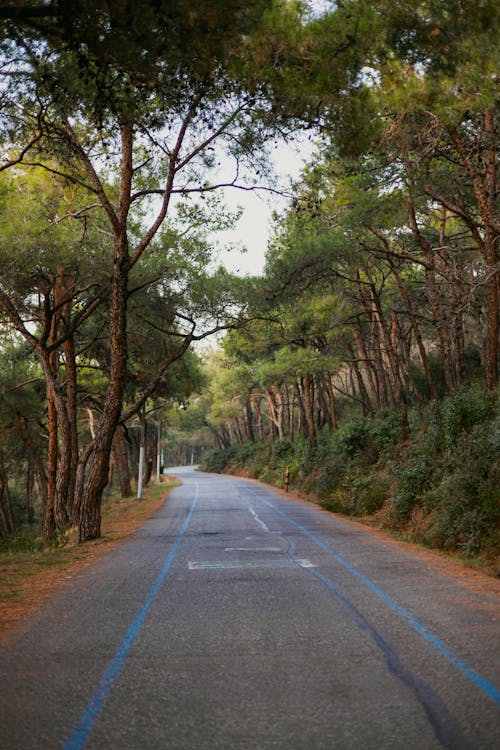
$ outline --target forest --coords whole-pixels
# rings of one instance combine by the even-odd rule
[[[469,558],[498,559],[500,539],[498,376],[499,345],[498,82],[498,4],[488,0],[390,0],[311,3],[285,0],[168,1],[124,2],[50,0],[25,4],[0,3],[0,547],[5,549],[64,544],[73,528],[80,543],[100,537],[102,506],[114,493],[130,498],[167,465],[198,462],[204,470],[236,472],[300,492],[328,510],[362,519],[404,538]],[[275,213],[263,274],[239,276],[217,261],[217,236],[238,219],[223,203],[226,190],[286,194],[287,208]],[[281,186],[272,171],[270,153],[280,142],[313,142],[313,155],[292,185]]]

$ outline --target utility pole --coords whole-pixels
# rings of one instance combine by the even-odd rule
[[[161,466],[161,418],[158,419],[157,434],[157,477],[158,483],[160,482]]]
[[[145,455],[146,429],[146,407],[144,402],[142,409],[141,420],[141,431],[140,442],[139,459],[137,491],[137,498],[142,499],[142,491]]]

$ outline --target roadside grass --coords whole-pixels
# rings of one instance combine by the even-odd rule
[[[77,544],[77,528],[70,529],[63,539],[59,539],[57,545],[45,546],[40,538],[34,536],[19,549],[14,544],[0,549],[0,641],[17,629],[23,621],[33,615],[41,604],[55,591],[67,583],[77,572],[108,552],[132,534],[160,509],[172,488],[180,483],[176,480],[167,476],[164,481],[145,487],[142,499],[132,498],[123,499],[113,492],[103,501],[102,516],[102,538],[82,545]]]

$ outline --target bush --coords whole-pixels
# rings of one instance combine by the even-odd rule
[[[367,475],[366,471],[358,471],[356,475],[351,481],[351,497],[352,495],[351,509],[353,514],[362,516],[367,515],[372,515],[382,508],[384,504],[389,498],[391,489],[391,478],[386,474],[375,471],[369,472]]]
[[[451,449],[462,434],[471,430],[474,426],[485,422],[493,417],[493,406],[486,396],[482,385],[478,384],[468,389],[464,390],[445,399],[442,408],[443,429],[447,447]]]
[[[378,453],[386,453],[399,443],[401,436],[399,418],[397,412],[391,409],[386,409],[380,413],[368,423],[369,435]]]
[[[471,556],[478,553],[484,547],[493,546],[497,535],[497,525],[500,519],[500,471],[499,467],[500,449],[500,421],[496,421],[474,426],[469,435],[462,435],[443,469],[441,482],[423,497],[425,505],[433,510],[433,520],[430,525],[425,540],[432,546],[442,547],[446,549],[460,549],[465,556]]]
[[[228,466],[230,462],[237,454],[237,450],[235,446],[231,446],[223,449],[215,449],[205,452],[200,468],[204,471],[216,473],[222,473]]]
[[[7,552],[16,553],[21,552],[36,552],[42,550],[45,545],[43,538],[40,535],[40,530],[27,528],[17,533],[15,536],[9,536],[0,538],[0,552]]]
[[[351,462],[346,460],[344,457],[338,454],[332,454],[331,458],[320,469],[314,481],[314,489],[320,499],[324,499],[330,497],[332,493],[342,488],[345,477],[351,467]]]
[[[398,487],[396,494],[392,498],[397,515],[401,518],[407,518],[410,513],[424,492],[429,487],[432,470],[432,466],[429,457],[424,454],[417,455],[412,456],[410,462],[400,467],[397,473]]]
[[[336,443],[339,450],[349,457],[353,458],[362,454],[367,445],[370,435],[369,419],[362,417],[358,417],[350,420],[341,426],[336,433]]]
[[[287,440],[281,439],[276,441],[272,447],[271,456],[272,465],[276,468],[287,465],[294,455],[294,448],[292,443]]]

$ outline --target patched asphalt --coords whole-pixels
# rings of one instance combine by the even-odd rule
[[[327,750],[433,750],[497,750],[500,738],[499,602],[489,590],[473,590],[412,551],[253,481],[200,473],[188,468],[174,470],[183,479],[159,513],[128,541],[78,574],[1,654],[0,747],[6,750],[65,748],[137,750]]]

